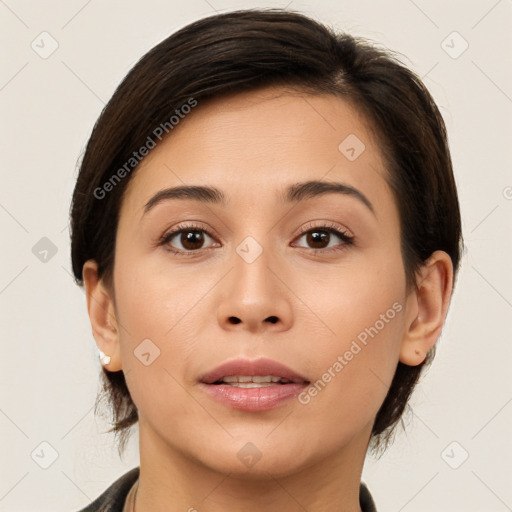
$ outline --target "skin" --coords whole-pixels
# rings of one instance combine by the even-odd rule
[[[117,235],[113,286],[111,290],[98,276],[96,264],[92,259],[83,266],[91,325],[99,349],[111,356],[109,371],[124,371],[132,398],[139,411],[140,475],[135,510],[258,511],[360,511],[358,496],[362,470],[373,421],[387,393],[398,361],[412,366],[421,363],[440,335],[452,291],[453,268],[447,254],[437,250],[417,275],[418,290],[407,289],[401,252],[399,216],[378,143],[365,119],[343,99],[328,95],[311,95],[288,89],[271,87],[201,103],[144,159],[124,194]],[[198,377],[229,359],[265,356],[283,363],[315,383],[359,335],[397,302],[402,308],[306,406],[295,399],[267,412],[238,411],[216,402],[199,388]],[[310,180],[341,182],[359,190],[372,203],[374,212],[355,196],[330,193],[290,204],[280,202],[278,194],[290,184]],[[162,201],[144,215],[144,205],[162,188],[183,185],[212,185],[222,190],[229,202],[225,206],[186,199]],[[158,245],[159,238],[179,224],[192,222],[208,231],[192,257],[179,256]],[[355,237],[349,246],[332,233],[323,244],[315,244],[299,230],[311,224],[311,229],[331,224]],[[337,147],[349,134],[356,134],[366,148],[356,160],[350,162]],[[160,356],[146,367],[133,352],[147,337],[160,349]],[[249,235],[256,240],[264,252],[250,264],[235,249]],[[236,453],[250,441],[263,455],[251,468],[242,463]],[[178,235],[166,245],[185,251],[186,240]],[[277,323],[264,320],[275,315]],[[335,246],[343,250],[326,252]]]

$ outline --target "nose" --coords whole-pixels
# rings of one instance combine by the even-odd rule
[[[247,260],[235,252],[233,259],[233,267],[223,281],[221,296],[218,308],[218,321],[221,327],[226,330],[244,330],[254,333],[262,333],[266,331],[280,331],[289,329],[292,322],[292,309],[291,298],[292,294],[286,283],[287,277],[282,271],[275,258],[270,258],[270,251],[265,250],[253,261]]]

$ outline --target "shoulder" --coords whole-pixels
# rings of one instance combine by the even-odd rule
[[[127,495],[130,489],[138,478],[140,468],[139,466],[132,469],[120,477],[105,490],[99,497],[84,508],[77,512],[122,512]]]
[[[359,497],[360,505],[362,512],[377,512],[376,506],[372,496],[369,490],[365,484],[361,481],[360,488],[360,492]]]
[[[128,492],[139,477],[140,467],[135,467],[120,477],[95,500],[78,512],[122,512]],[[371,494],[369,490],[365,484],[361,481],[359,499],[362,512],[377,512],[375,504]]]

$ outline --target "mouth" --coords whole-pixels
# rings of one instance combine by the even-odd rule
[[[214,385],[223,385],[221,384],[242,388],[257,388],[297,383],[302,383],[303,381],[298,382],[281,377],[272,375],[266,376],[226,376],[212,383]]]
[[[261,411],[278,407],[299,394],[310,382],[307,378],[299,374],[282,364],[265,358],[251,361],[243,359],[229,361],[202,376],[199,380],[200,384],[210,397],[224,405],[233,408],[248,411]]]

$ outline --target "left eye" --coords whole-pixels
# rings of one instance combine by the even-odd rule
[[[351,243],[351,237],[333,228],[319,227],[307,231],[300,235],[299,240],[306,237],[306,243],[310,245],[310,248],[317,250],[328,249],[333,235],[344,243]],[[338,242],[335,246],[340,244]]]

